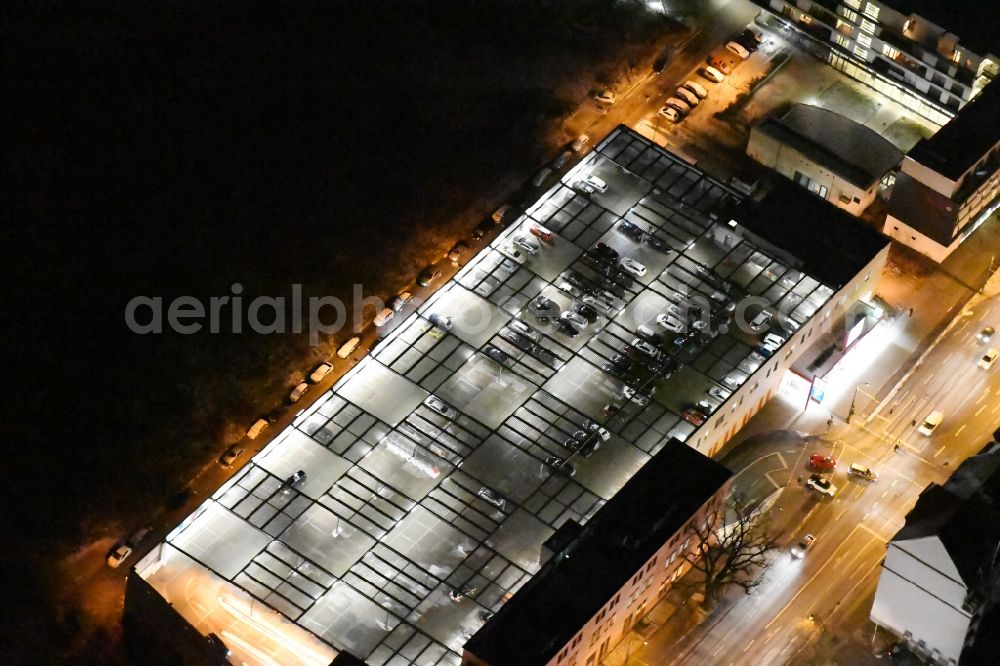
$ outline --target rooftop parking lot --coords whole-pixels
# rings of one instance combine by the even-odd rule
[[[138,571],[202,632],[235,632],[223,613],[189,605],[176,576],[192,576],[192,560],[205,565],[201,575],[233,582],[227,594],[248,604],[259,599],[335,649],[347,649],[370,664],[458,664],[462,644],[547,558],[543,543],[568,520],[585,522],[673,435],[683,440],[756,369],[754,355],[766,332],[801,324],[831,296],[831,290],[732,233],[721,213],[738,195],[628,130],[619,128],[416,311],[398,323],[375,350],[306,411],[167,540],[156,568],[139,565]],[[753,321],[763,313],[768,322],[751,331],[733,324],[734,315]],[[304,637],[292,634],[281,649],[303,644]],[[274,656],[280,648],[256,648]]]

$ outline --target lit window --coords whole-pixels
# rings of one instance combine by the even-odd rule
[[[961,61],[962,52],[958,49],[956,49],[953,54],[951,58],[953,62],[958,63]]]
[[[882,48],[882,53],[891,59],[896,59],[899,55],[899,51],[888,44],[883,43]]]
[[[911,19],[908,19],[904,22],[903,27],[904,32],[913,29],[915,22],[913,18],[909,18]]]
[[[872,38],[866,34],[860,34],[857,39],[858,43],[859,43],[866,47],[871,47],[872,43]]]
[[[844,4],[854,8],[855,9],[860,9],[860,0],[844,0]]]
[[[837,34],[833,37],[836,43],[843,48],[848,49],[850,48],[850,40],[842,35]]]
[[[877,29],[878,26],[874,23],[864,18],[861,23],[861,29],[869,33],[874,33]]]
[[[858,14],[852,10],[843,9],[842,12],[844,17],[853,23],[857,23],[858,19]]]
[[[869,53],[868,55],[868,50],[856,44],[852,52],[861,59],[867,60]]]
[[[874,19],[878,19],[880,10],[878,6],[868,1],[864,10],[864,14]]]

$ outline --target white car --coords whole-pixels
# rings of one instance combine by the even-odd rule
[[[700,102],[700,98],[692,92],[683,87],[679,87],[676,91],[677,98],[682,99],[689,104],[692,108],[697,106]]]
[[[614,104],[616,100],[616,96],[614,92],[605,89],[594,95],[594,98],[596,101],[608,104]]]
[[[257,438],[261,433],[265,429],[268,427],[268,421],[263,418],[258,418],[248,430],[246,434],[247,438],[252,440]]]
[[[808,487],[819,494],[833,498],[837,494],[838,488],[830,480],[819,474],[812,474],[809,478],[806,483]]]
[[[623,397],[641,407],[645,407],[649,404],[650,400],[649,396],[638,392],[631,387],[626,385],[623,389]]]
[[[646,267],[641,263],[633,259],[626,257],[621,260],[620,265],[622,269],[636,277],[642,277],[646,272]]]
[[[590,139],[587,135],[581,133],[570,145],[570,149],[574,152],[579,152],[589,143]]]
[[[672,122],[679,122],[682,117],[680,113],[674,108],[669,106],[665,106],[658,111],[659,115]]]
[[[526,258],[524,254],[516,248],[511,245],[499,247],[499,251],[503,254],[519,264],[523,264],[525,262]]]
[[[724,401],[730,397],[731,393],[727,390],[717,386],[713,386],[708,390],[708,394],[712,397],[724,402]]]
[[[683,88],[689,90],[701,99],[705,99],[708,95],[708,91],[700,84],[691,80],[687,80],[682,85]]]
[[[514,319],[509,324],[510,329],[534,341],[538,341],[540,338],[540,333],[524,322],[518,319]]]
[[[998,350],[990,348],[977,363],[978,367],[986,370],[990,369],[996,360],[998,355]]]
[[[530,255],[536,254],[540,248],[539,244],[532,239],[524,236],[518,236],[513,239],[513,245],[517,248],[525,252]]]
[[[579,289],[573,285],[566,281],[561,281],[556,285],[558,289],[571,296],[574,298],[579,298],[583,296],[583,292]]]
[[[811,548],[815,541],[815,537],[811,534],[806,534],[791,548],[790,553],[794,558],[800,558],[804,557],[805,553]]]
[[[741,60],[745,60],[749,58],[751,54],[747,49],[740,44],[734,41],[730,41],[726,43],[725,48],[732,53],[738,56]]]
[[[374,319],[374,324],[376,327],[380,327],[384,325],[388,322],[393,319],[395,312],[392,308],[384,308]]]
[[[234,445],[228,448],[220,457],[218,462],[223,467],[228,468],[232,466],[237,458],[241,456],[244,453],[244,449]]]
[[[669,314],[661,314],[656,319],[657,324],[670,331],[675,333],[682,332],[684,327],[683,322],[674,316]]]
[[[655,359],[659,357],[659,351],[651,344],[638,338],[636,338],[631,341],[631,346],[646,355]]]
[[[295,403],[307,392],[309,388],[309,384],[305,382],[301,382],[293,388],[288,397],[289,403]]]
[[[332,364],[328,362],[323,362],[316,367],[309,376],[309,380],[313,383],[317,383],[323,380],[329,372],[331,372],[333,368]]]
[[[449,407],[441,400],[435,396],[431,395],[425,399],[424,403],[430,408],[443,416],[449,417],[453,416],[453,410]]]
[[[927,416],[917,429],[919,433],[929,437],[933,434],[933,433],[943,420],[944,416],[943,412],[936,410],[927,415]]]
[[[107,557],[107,563],[111,568],[116,568],[130,556],[132,552],[132,548],[125,543],[119,543],[116,547]]]
[[[703,77],[715,83],[721,83],[725,77],[718,69],[712,66],[706,66],[698,71]]]
[[[394,297],[390,303],[390,307],[397,312],[401,310],[405,305],[408,302],[412,299],[412,292],[404,291]]]
[[[734,370],[725,376],[722,381],[727,386],[733,389],[738,388],[748,377],[746,374],[738,370]]]
[[[589,321],[577,312],[568,310],[561,313],[561,318],[573,324],[582,329],[588,327]]]
[[[680,113],[685,115],[691,111],[691,106],[683,100],[673,97],[671,97],[666,100],[665,104],[670,107],[674,108]]]
[[[591,174],[585,178],[577,181],[572,185],[574,189],[588,196],[598,193],[603,193],[607,191],[608,187],[607,183],[602,179]]]

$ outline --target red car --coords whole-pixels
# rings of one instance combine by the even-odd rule
[[[812,468],[823,471],[832,471],[836,467],[837,461],[831,457],[817,454],[810,457],[809,464]]]
[[[684,410],[682,414],[685,419],[694,425],[699,426],[703,424],[706,418],[704,414],[697,410],[692,408],[689,408]]]
[[[551,241],[553,234],[548,230],[538,225],[532,225],[529,230],[531,234],[539,238],[544,241]]]

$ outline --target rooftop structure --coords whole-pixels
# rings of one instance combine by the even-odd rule
[[[571,521],[585,526],[673,437],[710,456],[771,395],[794,356],[795,343],[762,364],[751,355],[770,325],[749,332],[730,325],[735,302],[747,294],[759,297],[782,323],[806,336],[815,321],[872,285],[858,276],[841,287],[846,267],[827,274],[832,286],[802,270],[807,263],[781,250],[782,234],[760,222],[758,235],[726,220],[740,205],[739,195],[627,128],[618,127],[425,302],[416,301],[395,316],[379,346],[304,411],[135,567],[135,572],[202,636],[215,633],[234,653],[283,663],[326,663],[345,651],[371,664],[458,664],[463,644],[546,564],[552,537]],[[711,328],[672,335],[655,320],[672,306],[697,300],[710,308]],[[594,259],[598,241],[632,262],[630,273]],[[887,249],[870,247],[849,266],[878,266]],[[654,353],[637,347],[639,325],[659,332]],[[553,319],[573,310],[586,313],[569,335]],[[689,407],[703,398],[713,405],[700,428]],[[607,439],[595,439],[598,426],[608,429]],[[804,224],[792,214],[786,224]]]
[[[1000,114],[1000,86],[990,85],[931,138],[919,141],[903,160],[892,191],[884,230],[888,235],[941,262],[1000,205],[1000,125],[995,121]]]
[[[549,663],[608,602],[640,571],[671,537],[681,530],[702,507],[726,487],[732,474],[729,470],[674,439],[646,464],[589,522],[578,539],[555,557],[465,645],[466,651],[476,662],[495,666],[539,666]]]
[[[769,116],[752,128],[747,150],[748,155],[823,198],[855,215],[860,214],[874,199],[879,182],[902,161],[903,154],[888,141],[869,128],[832,111],[816,106],[796,104],[782,117]]]
[[[936,663],[957,663],[965,644],[974,640],[974,630],[984,612],[995,612],[996,594],[1000,569],[1000,445],[991,442],[977,455],[966,460],[944,485],[932,484],[925,489],[906,518],[906,523],[890,541],[871,614],[872,620],[903,638],[910,648]]]

